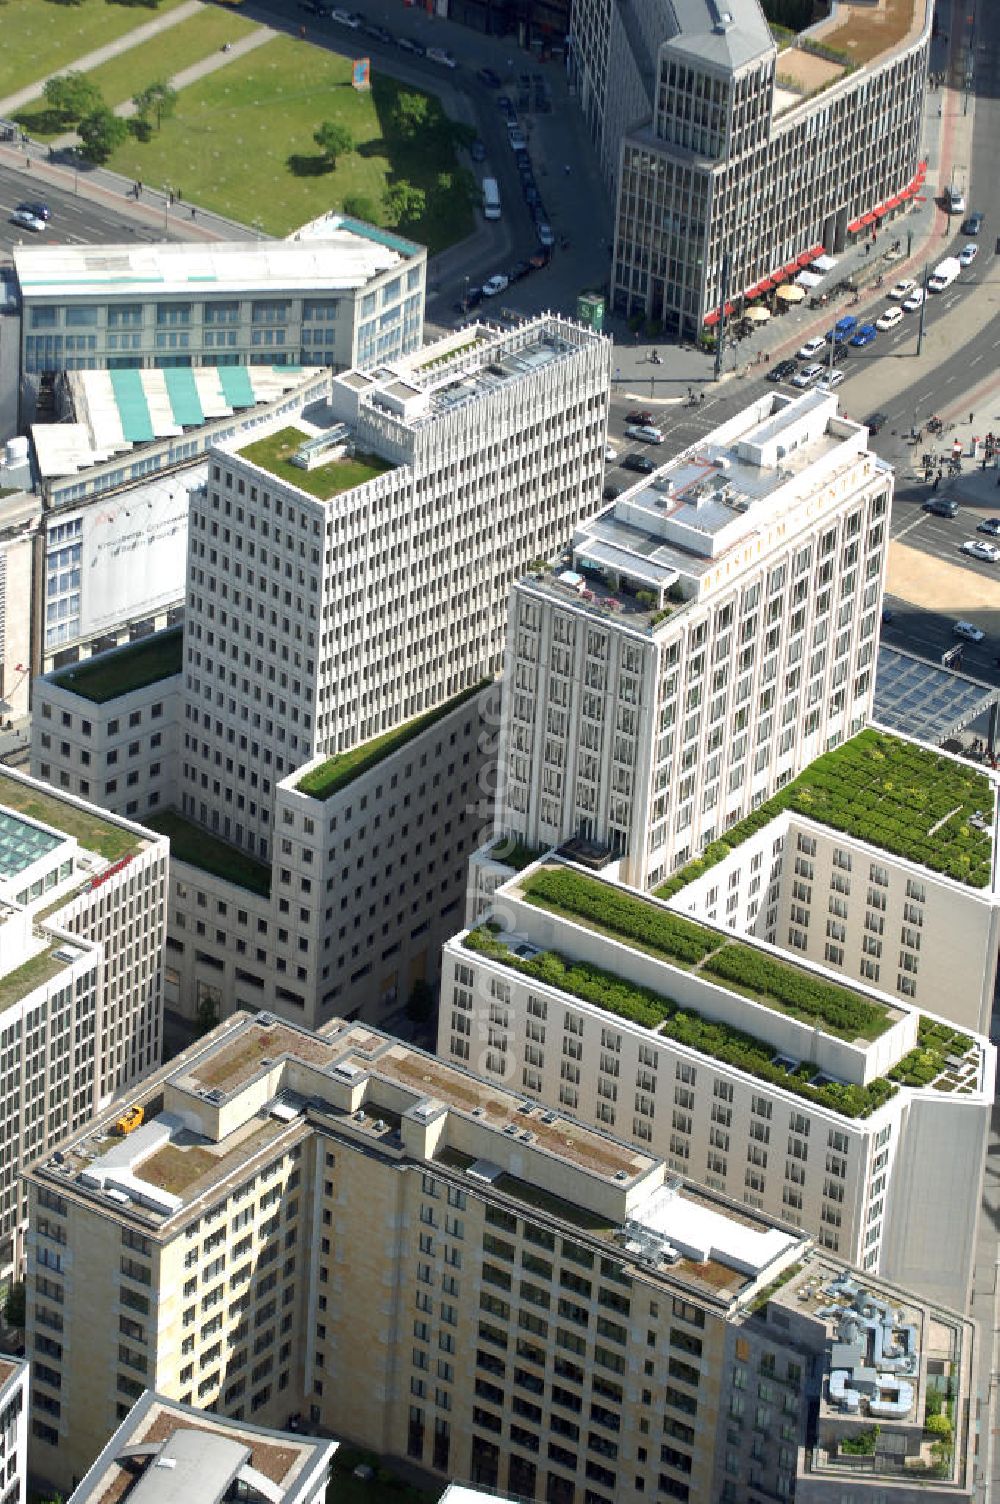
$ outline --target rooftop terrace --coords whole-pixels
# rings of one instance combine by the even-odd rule
[[[271,867],[249,856],[174,810],[165,810],[148,816],[148,826],[170,839],[171,853],[174,858],[264,897],[269,896],[271,883]]]
[[[53,833],[15,815],[8,810],[0,808],[0,878],[16,877],[60,844],[62,839]]]
[[[65,835],[74,837],[84,849],[98,854],[113,862],[140,849],[143,839],[136,831],[115,823],[111,817],[102,817],[98,812],[59,797],[54,790],[49,792],[27,780],[22,780],[3,770],[0,774],[0,809],[6,808],[62,831]]]
[[[296,790],[323,802],[357,778],[392,755],[484,690],[491,681],[482,680],[434,709],[399,726],[381,736],[359,745],[346,752],[334,754],[301,776],[295,784]]]
[[[875,6],[868,0],[841,0],[828,22],[821,23],[810,31],[809,38],[857,67],[867,64],[891,52],[904,43],[915,40],[923,28],[927,10],[927,0],[880,0]]]
[[[305,492],[316,499],[325,501],[343,492],[357,488],[393,468],[393,463],[371,454],[357,453],[329,459],[307,469],[293,464],[290,459],[312,436],[298,427],[289,426],[255,440],[236,451],[239,455],[272,474],[285,483]]]
[[[94,703],[102,704],[180,673],[183,662],[183,629],[175,626],[121,648],[117,648],[70,667],[52,676],[52,683]]]
[[[0,1014],[58,975],[66,967],[67,961],[59,956],[60,942],[53,942],[14,969],[0,976]]]
[[[976,889],[989,888],[993,877],[994,784],[986,774],[931,748],[870,728],[815,760],[804,772],[706,849],[702,856],[685,865],[657,890],[657,897],[669,899],[728,855],[746,839],[787,809]]]

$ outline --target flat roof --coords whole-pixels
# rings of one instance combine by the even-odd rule
[[[774,50],[774,40],[757,0],[668,0],[679,34],[669,39],[670,51],[692,54],[700,67],[707,63],[723,70],[737,69]]]
[[[178,626],[161,631],[122,647],[116,648],[50,674],[50,682],[91,702],[101,704],[181,673],[183,661],[183,629]]]
[[[140,850],[145,839],[153,839],[151,833],[70,796],[64,796],[47,784],[17,773],[7,767],[0,767],[0,809],[12,810],[74,838],[83,849],[94,852],[113,862]]]
[[[878,723],[892,730],[904,732],[925,742],[939,745],[961,732],[1000,701],[1000,688],[955,671],[906,651],[882,643],[879,648],[874,695],[873,716]]]
[[[11,810],[0,807],[0,878],[15,877],[60,845],[64,838],[15,814]]]
[[[402,240],[390,245],[351,228],[345,222],[321,239],[309,237],[287,241],[108,244],[99,246],[50,244],[14,247],[13,259],[23,299],[53,298],[61,302],[148,297],[188,297],[199,300],[236,292],[274,296],[279,289],[311,296],[363,288],[373,277],[404,265],[410,256],[401,250]]]

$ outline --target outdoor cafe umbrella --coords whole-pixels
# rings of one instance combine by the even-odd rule
[[[755,323],[762,323],[768,321],[770,317],[770,313],[768,309],[761,305],[756,305],[747,309],[744,315],[745,318]]]
[[[782,286],[777,289],[776,297],[782,301],[789,304],[801,302],[805,296],[805,291],[800,287],[792,284]]]

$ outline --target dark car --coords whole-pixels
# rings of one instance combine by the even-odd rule
[[[496,103],[498,108],[503,112],[509,116],[515,113],[513,102],[507,95],[498,95]]]
[[[645,474],[652,473],[656,468],[655,463],[645,455],[638,453],[629,453],[621,461],[621,468]]]
[[[639,426],[651,426],[654,422],[654,415],[648,411],[642,410],[635,410],[626,414],[625,422],[629,424]]]
[[[892,623],[895,617],[894,611],[890,608],[887,607],[882,609],[881,618],[883,625],[888,625]]]
[[[479,69],[476,75],[477,79],[488,88],[493,89],[498,89],[501,85],[501,80],[498,74],[492,69],[488,67]]]
[[[886,413],[878,411],[871,414],[865,421],[865,425],[868,429],[871,435],[877,435],[881,430],[889,422],[889,417]]]
[[[552,258],[550,248],[543,248],[529,257],[529,264],[533,270],[540,270],[548,266]]]
[[[958,503],[952,498],[937,496],[931,496],[923,504],[924,509],[931,514],[947,518],[953,518],[957,516],[959,509]]]
[[[16,207],[18,211],[22,211],[32,215],[36,218],[48,222],[51,217],[51,212],[49,207],[46,203],[39,201],[32,202],[21,202]]]
[[[779,362],[768,371],[766,378],[769,382],[775,383],[788,380],[797,371],[797,363],[791,359],[786,359]]]
[[[515,263],[510,269],[507,274],[509,283],[514,283],[521,280],[529,274],[532,269],[527,260],[522,260]]]
[[[484,295],[480,286],[470,286],[467,290],[463,300],[457,305],[460,312],[466,312],[478,306],[483,300]]]
[[[618,487],[609,484],[604,486],[602,495],[605,501],[613,501],[617,499],[621,493]]]
[[[480,163],[486,160],[487,155],[485,146],[482,141],[477,139],[471,143],[469,150],[471,159],[474,162]]]
[[[974,212],[964,221],[961,227],[961,234],[974,237],[979,235],[984,221],[984,214],[980,212]]]
[[[415,55],[422,57],[426,56],[426,47],[422,42],[406,37],[402,37],[398,39],[398,45],[400,49]],[[476,157],[473,150],[473,160],[483,160]]]
[[[526,204],[530,210],[541,203],[540,196],[536,187],[533,185],[526,185],[524,189],[524,198]]]
[[[391,45],[394,39],[391,33],[384,27],[376,23],[365,22],[361,28],[365,35],[385,45]]]

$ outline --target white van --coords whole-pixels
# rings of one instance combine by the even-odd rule
[[[660,444],[664,442],[664,437],[660,429],[651,425],[626,424],[624,432],[627,437],[637,439],[647,443]]]
[[[496,179],[489,177],[483,180],[483,210],[484,218],[488,220],[499,220],[501,216],[501,202],[498,184]]]

